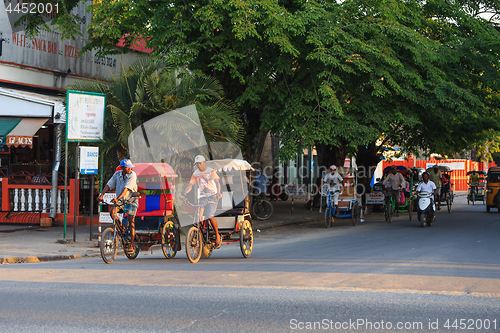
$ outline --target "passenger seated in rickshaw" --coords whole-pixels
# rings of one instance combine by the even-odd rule
[[[442,195],[446,193],[450,192],[450,187],[451,189],[450,182],[450,175],[446,174],[444,174],[442,178],[442,192],[441,190]]]
[[[185,189],[181,193],[180,200],[186,200],[185,195],[191,191],[193,185],[197,182],[200,190],[199,199],[200,204],[205,206],[200,208],[198,217],[205,216],[205,218],[210,220],[216,235],[216,239],[215,248],[219,248],[221,243],[221,239],[219,234],[217,221],[214,217],[216,210],[218,201],[222,196],[219,178],[214,169],[206,167],[206,161],[203,155],[199,155],[195,157],[195,164],[198,169],[194,171],[189,183]]]

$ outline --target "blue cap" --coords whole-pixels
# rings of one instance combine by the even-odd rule
[[[131,168],[134,167],[134,166],[131,161],[130,159],[124,159],[120,162],[120,166],[123,167]]]

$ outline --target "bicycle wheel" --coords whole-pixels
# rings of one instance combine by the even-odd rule
[[[393,214],[392,201],[388,208],[388,217],[389,215],[388,222],[391,223],[392,223],[392,216]]]
[[[272,215],[273,211],[273,207],[269,201],[265,200],[261,200],[254,203],[252,208],[253,214],[257,219],[261,220],[265,220],[269,218]]]
[[[384,210],[385,218],[386,221],[389,221],[389,204],[386,203],[384,206]]]
[[[351,217],[353,226],[356,226],[358,223],[360,219],[360,208],[357,202],[353,205],[351,213]]]
[[[161,239],[162,245],[161,245],[164,256],[168,259],[174,258],[177,252],[177,244],[178,238],[177,231],[174,226],[173,222],[169,221],[164,223],[161,229]]]
[[[132,253],[127,253],[125,250],[125,254],[127,258],[131,260],[135,259],[138,255],[140,251],[140,247],[138,244],[140,241],[140,239],[138,235],[135,235],[134,242],[134,252]]]
[[[202,253],[202,237],[200,232],[197,227],[191,227],[188,232],[186,239],[186,253],[188,258],[191,263],[197,263],[201,257]]]
[[[451,213],[451,207],[452,209],[451,205],[452,206],[451,198],[452,197],[448,196],[446,201],[448,212]]]
[[[325,217],[324,219],[325,223],[325,227],[328,228],[331,226],[332,221],[333,217],[332,218],[331,208],[329,207],[328,206],[325,210]]]
[[[253,247],[253,232],[251,223],[247,220],[245,220],[242,225],[242,227],[240,231],[240,248],[243,256],[246,258],[250,257]]]
[[[116,235],[113,228],[109,227],[103,233],[101,237],[100,248],[101,257],[105,263],[110,264],[113,262],[116,257],[117,251],[117,247],[118,235]]]
[[[475,203],[475,191],[472,191],[472,201],[471,199],[473,206]]]
[[[411,200],[409,200],[408,208],[409,214],[409,220],[412,221],[413,217],[413,201]]]

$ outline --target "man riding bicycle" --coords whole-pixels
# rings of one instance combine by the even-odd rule
[[[137,198],[131,198],[133,193],[138,191],[137,182],[137,175],[132,169],[134,166],[129,159],[124,159],[119,163],[122,170],[115,172],[104,188],[102,192],[98,197],[98,201],[103,201],[103,195],[111,189],[115,189],[116,194],[116,198],[111,201],[114,205],[110,213],[111,217],[115,220],[115,216],[118,212],[119,208],[124,202],[128,202],[122,208],[124,213],[128,214],[128,221],[131,239],[130,242],[130,247],[124,250],[130,254],[134,253],[135,225],[134,221],[138,206],[138,202]]]
[[[333,193],[334,204],[336,208],[335,216],[338,217],[339,215],[338,200],[340,192],[340,183],[344,181],[343,180],[342,176],[337,172],[337,168],[335,165],[331,165],[330,168],[330,173],[325,174],[322,181],[320,188],[322,188],[325,183],[328,185],[328,193]]]
[[[198,169],[194,171],[189,183],[185,189],[181,193],[180,200],[186,200],[185,195],[191,191],[193,185],[198,182],[199,190],[199,204],[204,206],[200,207],[199,216],[200,218],[204,213],[205,218],[210,220],[216,235],[216,239],[215,248],[219,248],[221,243],[220,234],[219,234],[217,222],[214,217],[218,201],[222,196],[220,187],[219,178],[215,170],[206,166],[206,161],[203,155],[199,155],[195,157],[195,164]]]
[[[477,194],[477,190],[479,183],[479,175],[476,170],[477,169],[473,169],[472,172],[472,173],[469,178],[469,184],[471,188],[471,192],[475,190]],[[472,192],[471,193],[472,195]]]
[[[385,187],[384,194],[388,193],[387,199],[392,196],[395,202],[395,206],[396,216],[399,216],[399,211],[401,191],[404,188],[405,182],[404,178],[401,173],[397,173],[397,167],[392,165],[391,170],[384,182]]]

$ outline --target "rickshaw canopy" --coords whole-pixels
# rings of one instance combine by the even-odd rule
[[[410,168],[404,166],[398,165],[396,168],[397,172],[403,174],[401,175],[413,174]],[[387,166],[383,171],[384,174],[388,173],[392,170],[392,166]]]
[[[445,165],[438,165],[438,170],[441,172],[450,172],[452,171],[450,167]],[[429,167],[431,168],[427,168],[426,172],[430,173],[434,168],[435,167]]]
[[[170,165],[166,163],[135,163],[132,169],[137,175],[138,178],[145,177],[160,177],[177,178],[178,176]],[[121,166],[117,166],[116,171],[121,170]]]
[[[212,168],[218,172],[227,171],[232,171],[255,170],[247,161],[238,159],[220,159],[218,160],[210,160],[206,161],[206,166]]]
[[[482,176],[486,176],[486,172],[482,171],[476,171],[476,173]],[[471,171],[467,172],[467,175],[471,175],[473,172],[474,171]]]

